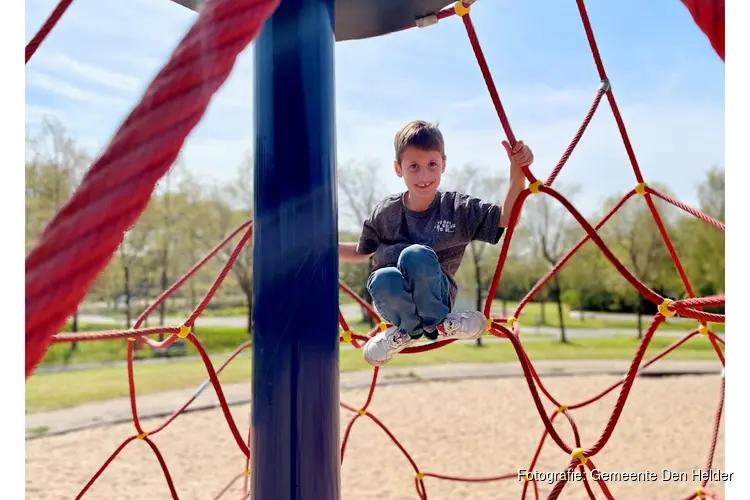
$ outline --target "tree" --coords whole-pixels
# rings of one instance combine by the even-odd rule
[[[171,249],[174,243],[175,227],[173,220],[175,218],[170,206],[170,202],[173,196],[171,189],[174,165],[164,178],[164,192],[158,199],[159,201],[158,206],[160,218],[163,225],[160,230],[159,253],[160,281],[162,293],[166,291],[169,285],[168,280]],[[166,300],[161,303],[159,310],[159,324],[163,326],[165,321],[167,302]],[[163,334],[159,334],[159,339],[163,340]]]
[[[572,217],[564,206],[547,194],[542,193],[532,196],[526,202],[524,223],[529,229],[536,253],[546,265],[547,269],[551,268],[563,257],[566,250],[570,245],[570,229],[573,222]],[[565,331],[564,314],[562,300],[563,284],[559,271],[551,280],[551,289],[553,297],[557,305],[560,328],[560,341],[566,343],[567,339]],[[558,192],[564,192],[568,200],[572,200],[579,190],[579,186],[573,186],[567,189],[562,188],[559,184],[555,186]]]
[[[362,225],[378,204],[386,196],[384,186],[379,180],[382,176],[380,166],[374,162],[365,162],[361,163],[350,161],[338,166],[338,189],[342,196],[340,196],[343,219],[352,229],[356,228],[356,232],[352,234],[345,231],[340,236],[343,240],[358,239]],[[373,271],[372,259],[366,262],[354,264],[344,262],[340,266],[340,277],[346,283],[362,298],[371,304],[372,300],[366,286],[368,277]],[[372,327],[374,323],[368,312],[362,307],[362,320]]]
[[[157,271],[153,264],[159,260],[155,257],[158,251],[158,233],[161,228],[162,222],[157,209],[158,199],[152,198],[147,207],[134,225],[125,234],[118,250],[118,259],[122,273],[122,282],[121,299],[123,303],[126,320],[126,328],[130,328],[133,317],[133,299],[148,297],[151,288],[156,281]]]
[[[25,248],[28,253],[46,225],[68,199],[78,185],[91,159],[88,155],[73,139],[59,120],[45,116],[37,133],[31,135],[27,142],[25,169],[26,178],[25,229]],[[78,308],[73,315],[72,332],[78,332]],[[66,361],[77,348],[77,343],[73,342],[66,356]]]
[[[616,272],[613,267],[606,260],[603,253],[593,241],[589,240],[578,249],[560,271],[566,284],[566,291],[563,295],[565,302],[578,309],[580,319],[585,320],[585,312],[594,302],[597,309],[605,308],[605,303],[608,297],[607,284],[611,282],[612,274]],[[580,241],[585,235],[583,228],[578,227],[571,230],[571,240]]]
[[[667,279],[665,270],[673,268],[672,260],[653,216],[645,201],[639,197],[625,203],[600,231],[613,254],[641,281],[653,288],[663,286]],[[645,298],[621,279],[620,283],[627,289],[620,289],[620,293],[631,297],[635,293],[634,307],[637,315],[638,329],[638,337],[642,338],[643,330],[642,317],[644,313]],[[618,202],[623,196],[617,195],[604,202],[606,211]],[[663,214],[666,208],[661,200],[655,198],[654,202],[659,212]],[[669,235],[675,232],[669,230],[671,218],[662,217],[662,221]],[[654,186],[655,190],[667,194],[666,188],[662,186]]]
[[[468,163],[455,170],[449,170],[445,183],[449,188],[481,199],[485,201],[498,204],[502,202],[507,180],[504,176],[495,174],[491,169]],[[487,250],[491,245],[478,241],[471,241],[468,247],[468,256],[471,260],[474,277],[473,282],[475,305],[476,309],[480,311],[484,309],[484,301],[493,276],[495,263],[490,263],[484,258]],[[482,346],[481,338],[477,340],[477,345]]]
[[[686,213],[677,224],[676,239],[676,246],[684,264],[685,270],[695,289],[696,294],[704,296],[723,293],[725,285],[725,237],[723,232],[717,228]],[[713,167],[706,174],[705,180],[698,186],[699,210],[707,215],[720,222],[725,222],[725,184],[723,168]]]
[[[59,120],[45,117],[37,133],[30,136],[27,142],[25,175],[26,173],[26,246],[28,251],[39,236],[46,225],[72,194],[79,183],[85,170],[90,162],[90,158],[83,149],[79,147]]]
[[[170,261],[172,273],[176,275],[185,273],[197,263],[203,255],[216,245],[224,235],[225,230],[229,223],[226,219],[217,215],[219,211],[215,205],[223,205],[223,191],[199,181],[193,173],[180,163],[173,171],[175,191],[170,198],[170,209],[180,217],[173,217],[171,226],[175,233],[172,241],[181,251],[173,252]],[[209,262],[183,285],[187,290],[187,298],[180,302],[186,304],[191,311],[197,307],[199,290],[215,277],[216,262]],[[180,297],[184,297],[186,292],[178,292]]]
[[[235,209],[231,210],[227,206],[220,204],[215,205],[216,214],[228,221],[234,221],[234,225],[238,225],[252,217],[252,211],[254,203],[254,191],[253,160],[249,153],[237,167],[237,180],[227,187],[227,191],[230,201]],[[241,251],[232,268],[232,273],[245,298],[247,307],[247,331],[250,335],[253,330],[253,264],[253,247],[249,242]],[[226,258],[234,247],[230,246],[225,254]]]

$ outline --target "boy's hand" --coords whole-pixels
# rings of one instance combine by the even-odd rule
[[[521,192],[525,189],[526,179],[521,169],[531,166],[534,158],[531,151],[522,141],[518,141],[512,149],[510,145],[507,141],[503,141],[502,143],[510,159],[510,176],[507,194],[501,210],[501,215],[499,227],[506,228],[509,226],[512,209]]]
[[[534,158],[533,153],[528,146],[527,147],[522,141],[518,140],[512,150],[508,141],[503,141],[502,143],[511,161],[511,168],[528,168],[533,162]]]

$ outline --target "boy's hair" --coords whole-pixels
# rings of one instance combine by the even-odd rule
[[[443,135],[437,126],[422,120],[416,120],[408,123],[396,133],[394,141],[394,146],[397,164],[401,164],[403,152],[408,146],[413,146],[426,151],[438,151],[445,156],[445,148]]]

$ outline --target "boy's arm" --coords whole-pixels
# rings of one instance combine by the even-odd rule
[[[357,263],[366,261],[370,258],[371,254],[363,254],[358,252],[357,249],[358,243],[354,242],[340,242],[338,250],[339,259],[344,262]]]
[[[364,262],[368,260],[373,253],[377,250],[379,243],[379,238],[378,233],[375,228],[374,220],[377,214],[377,210],[363,223],[361,233],[357,242],[340,242],[338,252],[340,261],[355,263]]]
[[[533,162],[533,154],[529,148],[522,141],[518,141],[512,150],[508,142],[503,140],[503,145],[507,152],[510,159],[510,177],[508,189],[502,208],[499,227],[504,228],[508,228],[513,207],[517,199],[521,193],[526,187],[526,180],[522,169],[530,166]]]

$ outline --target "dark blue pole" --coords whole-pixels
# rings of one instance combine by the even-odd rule
[[[338,255],[334,97],[334,0],[282,0],[279,8],[267,22],[255,43],[255,137],[254,278],[254,321],[251,468],[252,499],[261,500],[340,500],[339,428]]]

